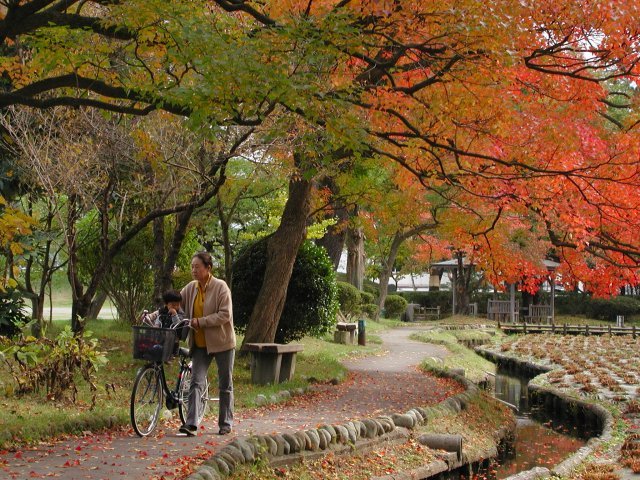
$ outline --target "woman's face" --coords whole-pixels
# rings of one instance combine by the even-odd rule
[[[201,259],[198,257],[193,257],[191,264],[191,272],[193,279],[197,280],[200,282],[206,282],[209,276],[210,271],[210,267],[205,266]]]

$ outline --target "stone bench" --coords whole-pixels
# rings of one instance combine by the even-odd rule
[[[256,343],[248,343],[243,346],[243,350],[250,352],[251,356],[250,366],[252,383],[261,385],[275,383],[279,383],[291,380],[294,374],[297,353],[303,350],[303,345],[298,344]]]
[[[356,344],[357,327],[357,323],[338,322],[336,325],[336,329],[334,332],[334,342],[342,344]]]

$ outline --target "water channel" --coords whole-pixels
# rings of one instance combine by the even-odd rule
[[[520,472],[528,470],[537,466],[551,468],[583,446],[590,437],[596,434],[584,425],[573,425],[560,422],[552,418],[544,411],[530,407],[529,402],[528,383],[530,379],[515,372],[499,367],[495,379],[495,397],[517,407],[517,425],[515,443],[507,447],[503,455],[488,467],[481,470],[474,478],[501,479]]]

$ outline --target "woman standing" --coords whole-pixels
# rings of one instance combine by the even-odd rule
[[[213,263],[211,255],[205,252],[199,252],[192,257],[191,272],[194,279],[182,289],[182,307],[187,317],[191,319],[191,330],[188,340],[192,357],[192,376],[189,395],[189,402],[186,422],[178,431],[189,436],[196,436],[198,414],[203,407],[200,399],[205,388],[208,369],[214,358],[218,367],[219,415],[218,422],[220,435],[225,435],[231,432],[233,419],[233,383],[232,376],[235,354],[236,340],[233,323],[231,293],[226,283],[211,274]]]

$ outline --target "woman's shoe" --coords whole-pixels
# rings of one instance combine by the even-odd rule
[[[195,436],[197,433],[197,427],[193,425],[185,425],[187,424],[183,425],[179,428],[179,432],[187,435],[188,436]]]

